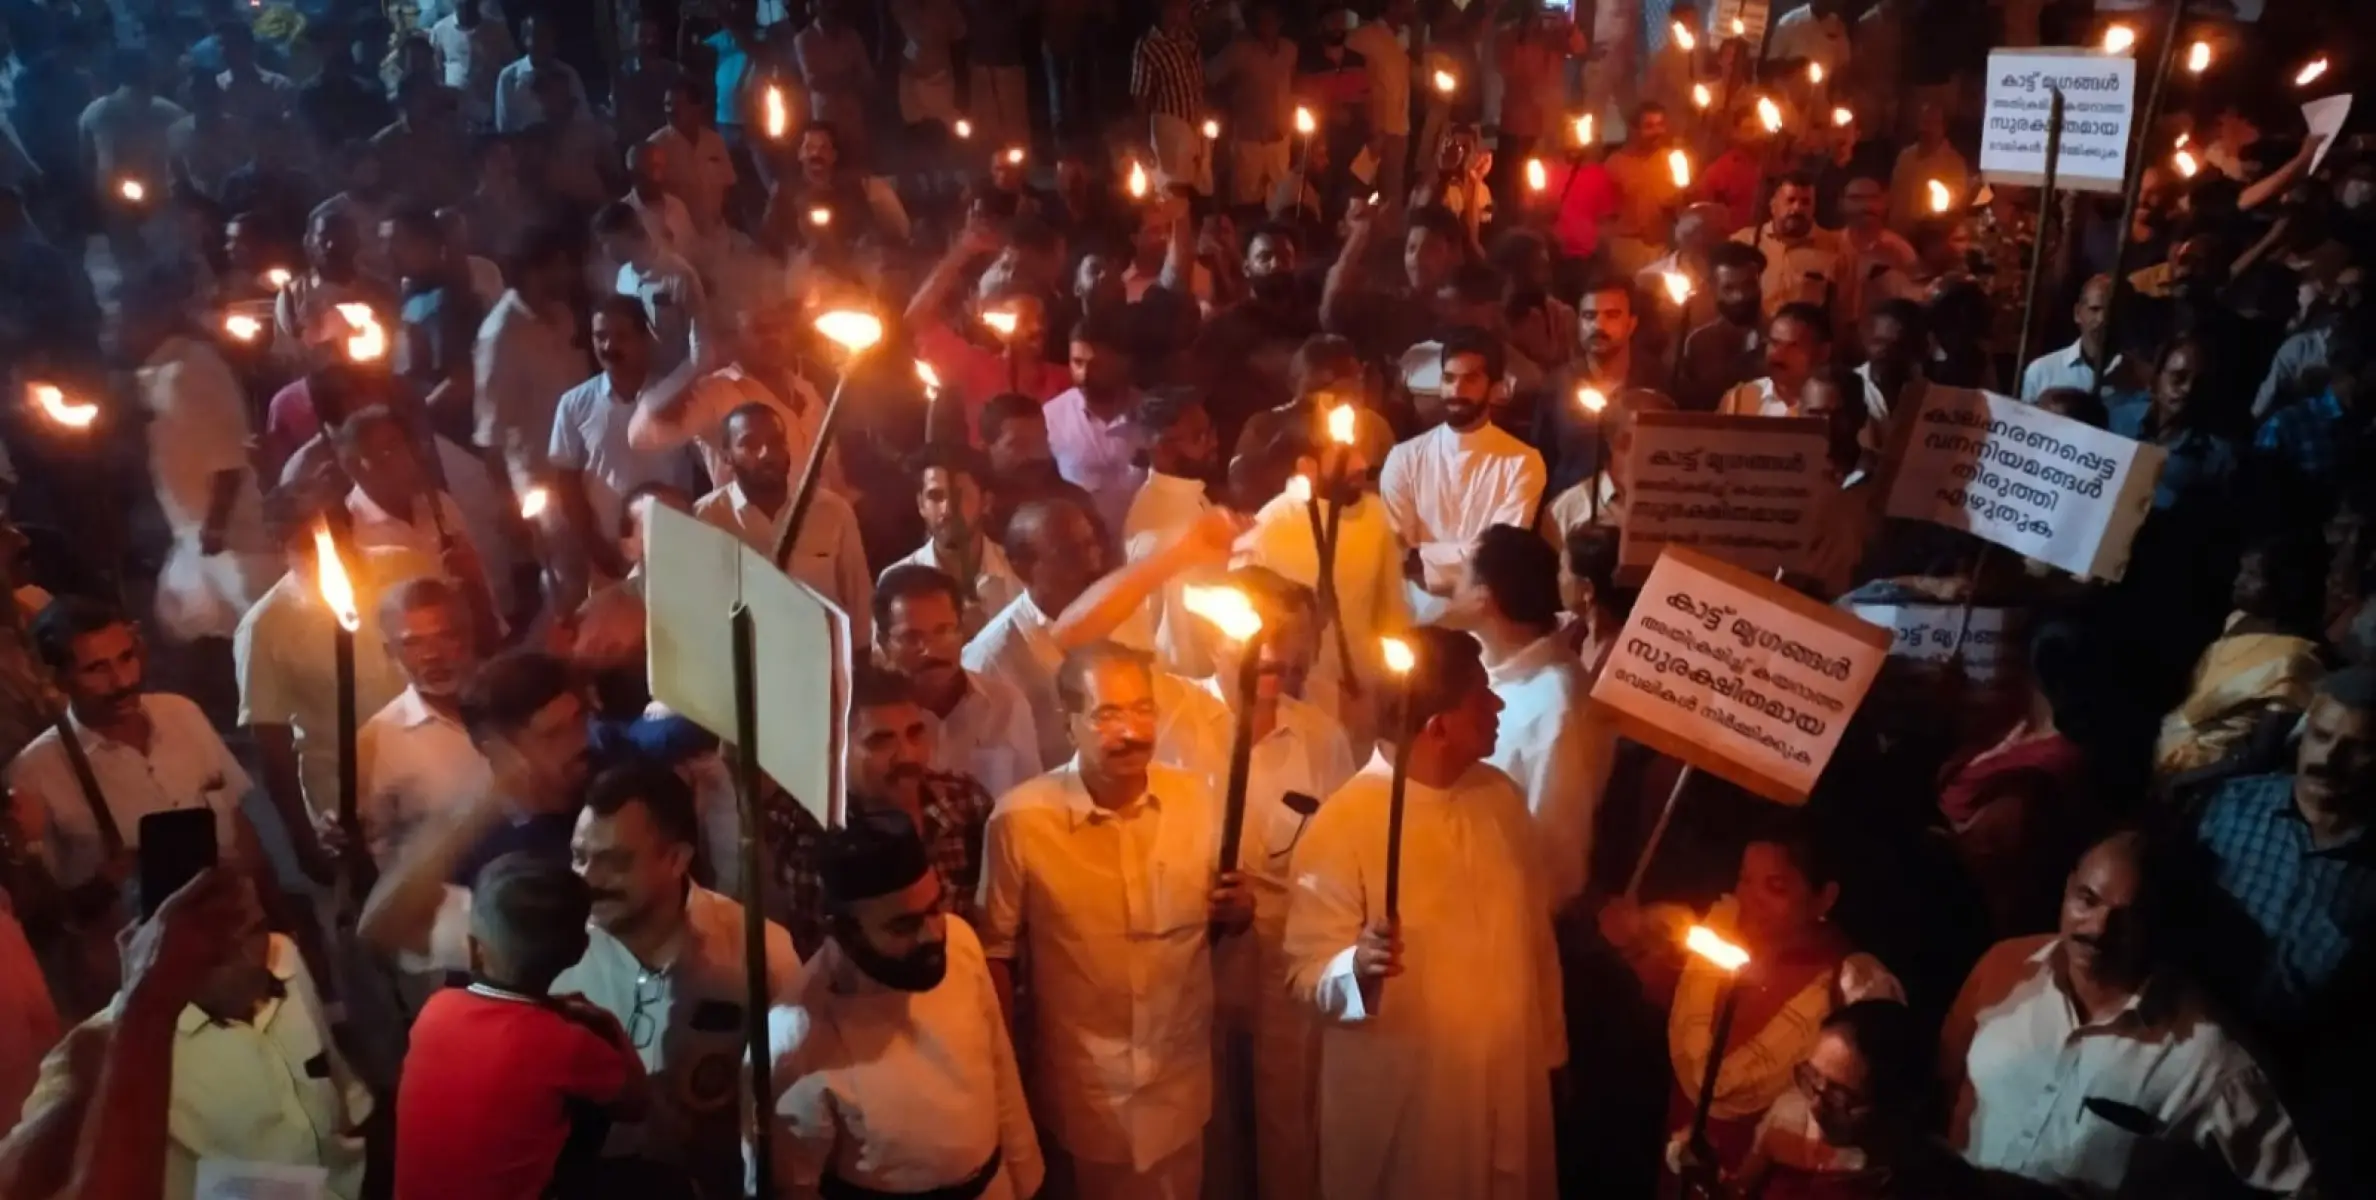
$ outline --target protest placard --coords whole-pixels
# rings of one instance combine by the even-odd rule
[[[1776,584],[1689,550],[1669,549],[1653,568],[1590,697],[1615,715],[1624,735],[1779,802],[1796,805],[1805,801],[1885,659],[1890,633]]]
[[[1828,477],[1829,434],[1824,420],[1645,411],[1633,416],[1631,443],[1624,467],[1627,499],[1621,526],[1619,577],[1636,580],[1647,574],[1665,547],[1693,549],[1760,575],[1803,570],[1819,526],[1824,501],[1838,488]]]
[[[1959,626],[1962,633],[1962,669],[1966,678],[1976,684],[1990,684],[2003,677],[2022,649],[2016,637],[2012,611],[2001,607],[1975,607],[1969,610],[1968,623],[1962,606],[1934,604],[1875,604],[1843,602],[1842,607],[1853,616],[1892,634],[1888,657],[1930,664],[1944,664],[1954,657]]]
[[[2302,106],[2307,136],[2322,136],[2326,139],[2314,152],[2309,169],[2312,173],[2317,171],[2346,121],[2352,107],[2353,97],[2347,93],[2310,101]]]
[[[2149,510],[2166,452],[1997,394],[1935,386],[1928,389],[1907,435],[1885,510],[1888,516],[1924,520],[1955,528],[2080,576],[2116,581],[2125,570],[2131,540]]]
[[[1993,184],[2043,184],[2052,92],[2059,89],[2064,95],[2064,121],[2057,168],[2058,188],[2119,194],[2124,189],[2126,156],[2135,113],[2135,59],[2062,47],[1993,50],[1988,62],[1980,169]]]
[[[830,601],[770,564],[765,555],[726,531],[664,505],[652,505],[647,518],[645,572],[648,674],[654,699],[724,740],[736,737],[733,609],[747,606],[753,617],[756,701],[760,737],[756,749],[761,768],[829,828],[839,824],[843,808],[841,768],[852,667],[848,617]]]

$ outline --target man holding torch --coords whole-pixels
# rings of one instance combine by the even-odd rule
[[[1548,914],[1550,902],[1524,800],[1509,778],[1482,761],[1495,749],[1500,706],[1472,638],[1429,626],[1410,633],[1408,669],[1385,688],[1401,710],[1389,720],[1407,745],[1380,747],[1406,765],[1390,772],[1379,758],[1321,806],[1295,847],[1290,875],[1295,881],[1284,939],[1289,987],[1323,1019],[1317,1105],[1322,1200],[1539,1200],[1555,1193],[1551,1074],[1567,1062],[1559,967]],[[1404,793],[1399,867],[1389,863],[1395,790]],[[1399,898],[1385,885],[1391,870],[1400,877]]]

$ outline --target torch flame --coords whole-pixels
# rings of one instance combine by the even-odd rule
[[[1338,404],[1331,408],[1326,415],[1326,430],[1329,440],[1335,443],[1350,446],[1356,442],[1357,412],[1351,404]]]
[[[317,584],[320,597],[342,627],[350,632],[356,631],[360,624],[355,592],[339,555],[337,546],[327,523],[317,524],[314,537],[317,560]]]
[[[1730,26],[1731,33],[1735,37],[1745,37],[1747,32],[1747,24],[1743,18],[1737,16],[1732,19]]]
[[[1852,124],[1854,120],[1854,113],[1848,107],[1834,107],[1831,114],[1834,127],[1839,128],[1844,128]]]
[[[1687,932],[1685,944],[1690,951],[1717,967],[1729,973],[1736,973],[1749,962],[1749,955],[1744,949],[1727,941],[1714,931],[1703,925],[1693,925]]]
[[[2173,144],[2175,148],[2184,148],[2189,144],[2191,137],[2190,133],[2182,132],[2177,135]]]
[[[2199,164],[2194,156],[2188,150],[2180,149],[2174,153],[2174,162],[2181,176],[2190,179],[2196,176],[2199,170]]]
[[[1300,473],[1290,478],[1285,489],[1286,496],[1295,503],[1311,503],[1313,496],[1312,480]]]
[[[253,342],[261,335],[263,327],[260,319],[248,314],[237,313],[226,316],[223,323],[224,332],[236,340],[242,342]]]
[[[1308,108],[1300,106],[1295,110],[1294,121],[1295,129],[1299,134],[1308,136],[1316,132],[1316,122],[1312,113]]]
[[[1670,300],[1679,306],[1685,304],[1693,294],[1693,283],[1688,275],[1680,271],[1667,271],[1662,274],[1662,282]]]
[[[384,357],[388,352],[389,340],[386,332],[369,305],[357,302],[337,303],[335,310],[354,332],[345,342],[345,351],[351,361],[360,362],[375,361]]]
[[[1951,208],[1953,200],[1951,191],[1943,181],[1932,179],[1926,184],[1931,212],[1944,215]]]
[[[2119,54],[2126,53],[2135,45],[2137,38],[2135,31],[2127,25],[2115,23],[2106,29],[2102,44],[2102,50],[2108,54]]]
[[[1596,416],[1605,411],[1608,403],[1606,395],[1597,388],[1586,386],[1578,390],[1577,397],[1580,405],[1587,412]]]
[[[1382,662],[1389,671],[1397,675],[1406,675],[1415,668],[1416,658],[1412,647],[1402,639],[1383,636],[1380,640]]]
[[[1824,82],[1825,74],[1823,66],[1820,62],[1809,61],[1808,70],[1808,77],[1810,84],[1819,86]]]
[[[83,429],[93,424],[99,412],[97,404],[70,400],[60,388],[53,384],[36,382],[28,386],[30,397],[48,420],[58,425],[71,429]]]
[[[1002,338],[1012,338],[1018,329],[1018,318],[1015,313],[1005,310],[990,310],[982,313],[980,318],[983,324],[991,329]]]
[[[1691,165],[1687,152],[1680,148],[1676,148],[1669,151],[1668,160],[1671,174],[1675,187],[1686,188],[1690,186],[1691,178]]]
[[[276,292],[285,288],[293,278],[292,274],[288,269],[280,267],[273,267],[263,271],[262,278],[267,286]]]
[[[1770,97],[1760,96],[1757,102],[1756,109],[1760,123],[1768,133],[1777,133],[1781,129],[1783,120],[1780,108]]]
[[[1011,146],[1004,153],[1005,161],[1010,165],[1021,165],[1025,159],[1025,150],[1020,146]]]
[[[1235,588],[1191,585],[1181,589],[1182,604],[1190,612],[1204,619],[1232,640],[1243,642],[1258,634],[1264,625],[1261,615],[1244,593]]]
[[[1705,110],[1712,106],[1714,96],[1708,85],[1704,83],[1694,83],[1692,93],[1692,102],[1696,109]]]
[[[1208,118],[1202,122],[1201,131],[1204,137],[1209,140],[1216,139],[1220,136],[1220,123],[1214,119]]]
[[[1696,49],[1696,40],[1689,28],[1680,21],[1672,22],[1671,27],[1673,39],[1676,45],[1685,52],[1690,52]]]
[[[525,520],[535,520],[547,510],[550,502],[550,493],[543,485],[529,487],[520,497],[519,510],[521,517]]]
[[[2190,46],[2186,67],[2189,72],[2200,75],[2212,64],[2212,48],[2207,41],[2198,40]]]
[[[973,128],[970,121],[960,117],[953,124],[952,128],[955,135],[961,140],[968,139],[972,136]]]
[[[1580,145],[1589,147],[1595,144],[1595,135],[1594,116],[1587,112],[1577,117],[1573,123],[1576,136]]]
[[[808,215],[809,222],[814,226],[822,228],[830,225],[832,220],[832,213],[830,209],[822,206],[810,208]]]
[[[936,393],[943,385],[937,373],[930,363],[920,358],[914,363],[917,376],[929,393]]]
[[[147,193],[146,185],[137,179],[126,178],[120,181],[117,190],[122,199],[135,203],[139,203],[145,200]]]
[[[1133,160],[1127,180],[1127,188],[1133,199],[1142,199],[1147,195],[1149,184],[1148,176],[1142,164]]]
[[[2328,69],[2329,63],[2326,58],[2322,57],[2305,65],[2297,74],[2294,81],[2296,86],[2306,86],[2324,75]]]
[[[1538,192],[1545,190],[1547,186],[1547,172],[1542,160],[1530,157],[1525,163],[1526,179],[1529,189]]]
[[[788,133],[789,113],[785,97],[780,86],[771,84],[765,89],[763,98],[764,112],[764,127],[767,138],[780,141]]]
[[[881,320],[869,312],[857,310],[833,310],[820,315],[813,325],[823,336],[839,345],[853,356],[863,353],[881,340],[883,332]]]
[[[1436,90],[1440,93],[1448,95],[1454,91],[1457,85],[1457,79],[1450,71],[1439,69],[1433,73],[1433,83]]]

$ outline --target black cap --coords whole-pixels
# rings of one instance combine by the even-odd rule
[[[826,899],[836,905],[898,893],[932,870],[921,836],[906,814],[886,809],[853,813],[849,826],[828,832],[818,845],[818,869]]]

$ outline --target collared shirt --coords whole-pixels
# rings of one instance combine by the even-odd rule
[[[1147,472],[1133,463],[1139,449],[1131,431],[1129,415],[1139,401],[1133,394],[1107,419],[1090,413],[1085,395],[1076,387],[1053,399],[1044,408],[1050,447],[1061,477],[1089,491],[1108,537],[1122,529],[1129,507]]]
[[[2023,372],[2020,397],[2024,402],[2033,403],[2046,391],[2058,388],[2071,388],[2085,391],[2094,388],[2096,372],[2084,354],[2080,343],[2075,342],[2069,346],[2042,356],[2032,362]],[[2102,371],[2107,378],[2116,376],[2124,362],[2120,356],[2115,355]]]
[[[656,389],[645,393],[629,431],[631,444],[648,451],[667,450],[690,442],[714,485],[721,487],[734,480],[733,464],[725,449],[724,422],[736,409],[755,402],[774,411],[785,427],[788,460],[798,470],[806,464],[821,431],[825,402],[797,371],[778,371],[772,382],[733,363],[691,378],[670,416],[659,415],[666,396]],[[835,478],[829,469],[823,486],[830,486]],[[838,464],[838,456],[828,454],[828,465]]]
[[[575,320],[565,307],[550,316],[537,313],[516,290],[506,291],[480,324],[473,352],[474,376],[475,443],[481,448],[502,451],[516,488],[524,489],[543,477],[560,397],[587,378],[593,364],[585,348],[578,345]]]
[[[1345,48],[1361,57],[1369,81],[1368,108],[1372,129],[1384,136],[1409,136],[1412,57],[1406,42],[1408,37],[1383,20],[1369,20],[1351,31],[1345,39]]]
[[[701,356],[708,298],[697,271],[680,256],[655,246],[652,261],[642,267],[629,263],[620,265],[614,289],[620,295],[634,297],[643,305],[653,332],[654,348],[650,370],[662,374]]]
[[[980,940],[963,919],[951,919],[946,930],[947,973],[937,986],[915,994],[888,988],[859,971],[836,942],[829,942],[801,976],[793,1003],[770,1011],[775,1087],[776,1183],[783,1194],[809,1195],[828,1176],[882,1195],[915,1195],[949,1187],[971,1177],[996,1153],[1002,1166],[981,1200],[1012,1200],[1035,1193],[1045,1173],[1016,1061]]]
[[[2321,323],[2291,333],[2278,347],[2256,395],[2252,411],[2255,418],[2264,418],[2284,404],[2291,404],[2303,399],[2306,382],[2325,370],[2335,324]]]
[[[1217,804],[1196,778],[1162,767],[1150,767],[1146,793],[1110,810],[1091,801],[1076,764],[1069,763],[1001,797],[989,820],[980,907],[983,949],[992,960],[1021,961],[1034,1004],[1032,1055],[1025,1067],[1048,1139],[1078,1159],[1145,1170],[1198,1138],[1212,1112],[1212,990],[1208,922],[1220,820]]]
[[[240,806],[253,784],[196,705],[181,696],[150,692],[140,700],[151,729],[147,750],[114,741],[70,714],[70,723],[84,748],[105,803],[127,850],[138,849],[140,818],[152,813],[194,808],[211,810],[216,818],[217,845],[227,859],[238,845]],[[94,878],[105,865],[108,853],[96,818],[72,768],[57,730],[45,729],[7,766],[7,781],[32,846],[60,885],[71,888]]]
[[[1816,16],[1811,5],[1802,5],[1781,15],[1776,21],[1765,58],[1770,62],[1803,58],[1822,63],[1827,73],[1834,73],[1849,60],[1851,47],[1845,22],[1836,17]]]
[[[576,992],[618,1018],[650,1077],[653,1108],[643,1123],[614,1126],[605,1154],[629,1154],[685,1168],[709,1195],[739,1194],[745,1185],[741,1115],[748,1100],[744,1059],[748,994],[742,906],[723,895],[692,885],[685,902],[685,924],[678,938],[648,966],[605,930],[590,926],[586,956],[555,979],[550,989],[555,994]],[[801,962],[785,929],[770,921],[765,925],[766,996],[774,1003],[791,997]]]
[[[1973,969],[1948,1019],[1944,1039],[1959,1080],[1949,1137],[1968,1162],[2090,1195],[2110,1196],[2119,1190],[2151,1139],[2200,1148],[2225,1164],[2240,1181],[2259,1191],[2291,1194],[2309,1185],[2311,1164],[2272,1085],[2248,1052],[2207,1015],[2200,1000],[2178,980],[2156,977],[2117,1010],[2082,1018],[2061,976],[2059,937],[2041,936],[1999,942]],[[2115,1124],[2110,1112],[2127,1113],[2143,1130]]]
[[[1032,712],[1016,686],[997,677],[966,670],[964,692],[947,714],[939,717],[932,765],[938,771],[969,776],[995,798],[1040,772],[1040,751]]]
[[[546,120],[549,116],[532,88],[532,76],[544,72],[557,72],[566,78],[577,100],[577,109],[580,113],[591,111],[582,82],[574,68],[557,59],[537,65],[530,57],[522,56],[502,68],[496,79],[492,114],[495,127],[501,133],[518,133]]]
[[[970,776],[928,771],[920,782],[920,834],[929,862],[940,873],[951,911],[963,917],[970,914],[981,876],[983,831],[993,806],[992,796]],[[763,835],[775,873],[773,883],[794,942],[804,957],[814,956],[827,937],[825,899],[817,855],[826,830],[805,807],[780,794],[762,811]]]
[[[671,254],[688,259],[696,252],[696,235],[689,209],[681,199],[664,190],[658,192],[655,199],[647,200],[640,192],[630,189],[621,202],[637,213],[642,223],[645,234],[654,245]]]
[[[310,579],[285,574],[242,619],[232,640],[240,700],[237,718],[242,726],[288,726],[293,734],[301,786],[309,807],[324,814],[335,810],[338,774],[337,691],[334,660],[335,619],[320,599]],[[410,578],[412,558],[383,552],[367,553],[357,585],[360,628],[354,637],[357,713],[378,712],[406,687],[404,676],[388,653],[377,625],[377,581]],[[434,558],[424,565],[434,571]]]
[[[1555,631],[1487,671],[1490,688],[1503,707],[1496,747],[1485,761],[1508,775],[1524,794],[1536,832],[1554,910],[1581,895],[1588,884],[1598,809],[1616,751],[1616,729],[1585,701],[1591,685],[1566,640]]]
[[[669,190],[684,202],[698,229],[713,228],[721,218],[724,197],[736,181],[736,171],[720,134],[715,129],[702,126],[690,140],[672,124],[655,130],[646,141],[663,149]]]
[[[852,645],[862,647],[871,643],[872,576],[867,569],[855,509],[839,496],[821,487],[816,490],[790,552],[789,574],[843,610],[850,622]],[[695,517],[733,534],[763,555],[772,553],[783,514],[768,515],[751,502],[736,481],[703,496],[694,506]]]
[[[1073,751],[1055,687],[1055,673],[1063,656],[1048,631],[1050,621],[1026,592],[990,619],[989,623],[964,647],[960,658],[965,669],[1009,684],[1022,696],[1035,723],[1039,770],[1049,769],[1069,758]]]
[[[2170,510],[2189,500],[2216,502],[2230,495],[2241,468],[2241,455],[2228,439],[2191,427],[2163,435],[2155,441],[2168,455],[2156,483],[2154,505],[2157,510]]]
[[[410,687],[361,725],[357,738],[359,814],[373,860],[384,868],[426,821],[487,791],[493,780],[491,767],[458,720],[430,706],[415,688]]]
[[[981,413],[995,396],[1010,392],[1026,395],[1044,404],[1073,387],[1068,366],[1045,361],[1034,353],[1011,365],[1005,351],[974,343],[937,317],[928,317],[911,326],[917,354],[932,364],[943,383],[942,404],[954,402],[962,407],[968,440],[978,440]]]
[[[342,342],[354,334],[354,326],[337,310],[340,304],[363,303],[384,316],[392,306],[395,298],[385,284],[358,271],[355,277],[343,283],[330,281],[309,270],[295,274],[274,300],[275,353],[300,358],[307,349],[332,342]],[[377,222],[366,228],[358,218],[358,232],[368,242],[375,238]]]
[[[1798,415],[1801,406],[1799,399],[1783,397],[1778,391],[1771,377],[1761,377],[1738,385],[1727,391],[1719,403],[1717,412],[1722,415],[1772,417],[1789,417]]]
[[[457,19],[450,14],[430,27],[428,35],[441,69],[443,82],[460,93],[464,101],[463,115],[474,125],[487,126],[493,124],[498,81],[505,66],[519,54],[504,20],[482,18],[469,30],[462,29]]]
[[[2255,448],[2279,460],[2309,482],[2332,484],[2340,467],[2343,448],[2345,412],[2331,388],[2317,396],[2280,410],[2263,422],[2255,438]]]
[[[682,453],[637,451],[628,444],[627,430],[636,399],[619,395],[605,371],[563,393],[556,407],[546,455],[553,468],[583,472],[589,505],[600,528],[590,533],[607,538],[617,533],[625,495],[646,482],[664,482],[690,491],[691,467]],[[653,375],[645,383],[645,392],[668,381]]]
[[[1163,550],[1213,506],[1201,481],[1150,471],[1129,507],[1120,530],[1126,561],[1137,562]],[[1187,610],[1183,598],[1185,587],[1209,581],[1192,575],[1167,580],[1147,602],[1146,609],[1153,631],[1155,653],[1162,668],[1197,679],[1213,673],[1210,625]]]
[[[1793,240],[1782,237],[1767,220],[1736,231],[1730,240],[1757,248],[1768,260],[1761,278],[1764,317],[1769,320],[1787,303],[1802,302],[1829,308],[1832,290],[1840,284],[1850,258],[1838,233],[1817,227],[1802,239]]]
[[[2205,979],[2263,1029],[2288,1027],[2319,1005],[2355,950],[2364,951],[2376,930],[2376,841],[2365,828],[2335,846],[2317,849],[2293,799],[2294,776],[2282,773],[2232,780],[2221,786],[2207,803],[2195,834],[2209,856],[2211,880],[2250,926],[2205,947],[2215,955],[2222,947],[2250,947],[2250,952],[2206,964]]]
[[[957,580],[961,587],[970,585],[973,595],[961,614],[962,628],[968,638],[979,632],[989,620],[1022,594],[1023,586],[1002,549],[992,540],[983,537],[980,544],[980,556],[973,578]],[[928,539],[918,550],[886,567],[882,575],[899,566],[913,565],[948,571],[935,545]]]
[[[214,347],[189,337],[175,336],[166,339],[139,369],[140,395],[151,420],[148,435],[151,471],[159,505],[172,528],[180,534],[193,535],[207,522],[216,477],[227,470],[241,474],[232,515],[236,533],[248,533],[232,545],[252,551],[263,546],[260,501],[244,447],[251,430],[244,390]]]
[[[293,941],[273,933],[265,966],[279,983],[281,994],[267,998],[249,1021],[215,1021],[193,1004],[178,1017],[172,1057],[164,1200],[187,1200],[194,1195],[198,1164],[209,1159],[327,1169],[327,1194],[339,1200],[360,1200],[364,1169],[364,1145],[358,1129],[373,1109],[369,1092],[352,1076],[335,1045],[319,998]],[[35,1115],[64,1100],[71,1086],[69,1065],[61,1049],[44,1062],[42,1078],[25,1110]],[[109,1029],[120,1019],[121,995],[84,1024]]]
[[[441,562],[443,544],[449,537],[470,546],[474,553],[478,549],[453,498],[440,490],[430,493],[428,500],[435,505],[434,513],[417,503],[412,513],[401,517],[386,511],[358,485],[350,489],[343,503],[351,522],[351,540],[358,549],[386,548],[405,552],[427,563]]]
[[[1228,95],[1226,135],[1240,142],[1271,143],[1288,137],[1294,97],[1293,85],[1299,53],[1295,41],[1283,37],[1267,49],[1260,38],[1247,34],[1234,39],[1206,68],[1206,82]]]
[[[1184,121],[1194,121],[1200,116],[1204,101],[1203,65],[1194,33],[1155,26],[1142,35],[1133,52],[1130,92],[1150,113],[1172,116]]]

